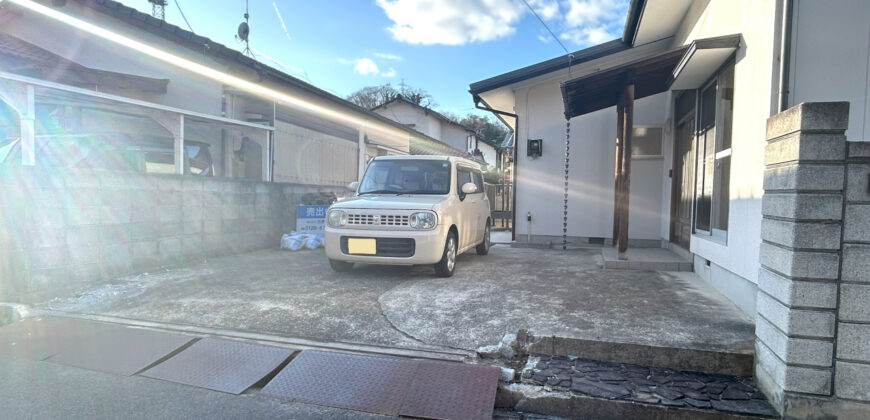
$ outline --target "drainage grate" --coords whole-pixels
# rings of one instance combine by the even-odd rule
[[[499,374],[499,370],[493,367],[441,362],[419,362],[413,383],[407,393],[399,414],[403,416],[436,419],[492,419]]]
[[[417,362],[410,360],[355,355],[304,350],[262,389],[261,393],[289,400],[387,415],[398,415],[404,397],[412,382]]]
[[[190,336],[142,329],[123,327],[125,328],[112,328],[101,331],[85,340],[76,340],[63,348],[60,352],[47,360],[55,363],[87,369],[128,376],[132,375],[146,368],[170,354],[192,340]]]
[[[143,376],[235,394],[240,394],[266,376],[293,354],[294,350],[276,347],[251,344],[228,340],[209,338],[204,338],[166,361],[142,373]]]

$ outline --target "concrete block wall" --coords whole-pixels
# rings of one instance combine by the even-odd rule
[[[842,251],[842,268],[838,314],[835,389],[839,397],[863,401],[870,401],[870,143],[849,143],[846,165],[846,175],[843,246]]]
[[[826,418],[843,410],[870,415],[870,375],[870,356],[866,349],[870,339],[870,281],[868,274],[870,251],[870,196],[868,189],[870,169],[870,144],[848,144],[844,134],[848,124],[849,102],[803,103],[770,118],[767,123],[762,229],[756,324],[756,375],[762,388],[785,418]]]
[[[281,234],[295,229],[295,208],[306,193],[319,192],[343,193],[336,187],[328,187],[243,181],[178,175],[131,174],[99,171],[58,171],[8,166],[0,169],[0,301],[31,301],[71,292],[124,275],[150,271],[158,268],[198,263],[209,257],[278,247]]]

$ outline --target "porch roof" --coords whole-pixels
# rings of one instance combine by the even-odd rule
[[[562,83],[561,88],[563,98],[565,117],[570,118],[610,107],[616,105],[622,92],[623,87],[627,84],[635,84],[635,100],[666,91],[674,68],[688,47],[683,47],[654,56],[635,61],[602,71],[570,80]]]

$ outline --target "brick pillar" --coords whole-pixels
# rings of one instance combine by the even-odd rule
[[[840,398],[870,400],[870,325],[862,324],[870,321],[870,262],[870,241],[870,209],[866,183],[870,165],[860,163],[860,157],[846,159],[848,146],[844,133],[848,125],[849,102],[802,103],[767,120],[761,254],[757,302],[756,347],[756,375],[763,390],[786,418],[820,418],[851,413],[870,413],[870,407]]]

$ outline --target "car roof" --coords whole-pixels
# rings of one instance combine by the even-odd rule
[[[396,155],[392,156],[379,156],[374,158],[374,160],[446,160],[451,162],[467,164],[475,168],[481,169],[481,165],[479,163],[472,160],[454,156],[438,155]]]

